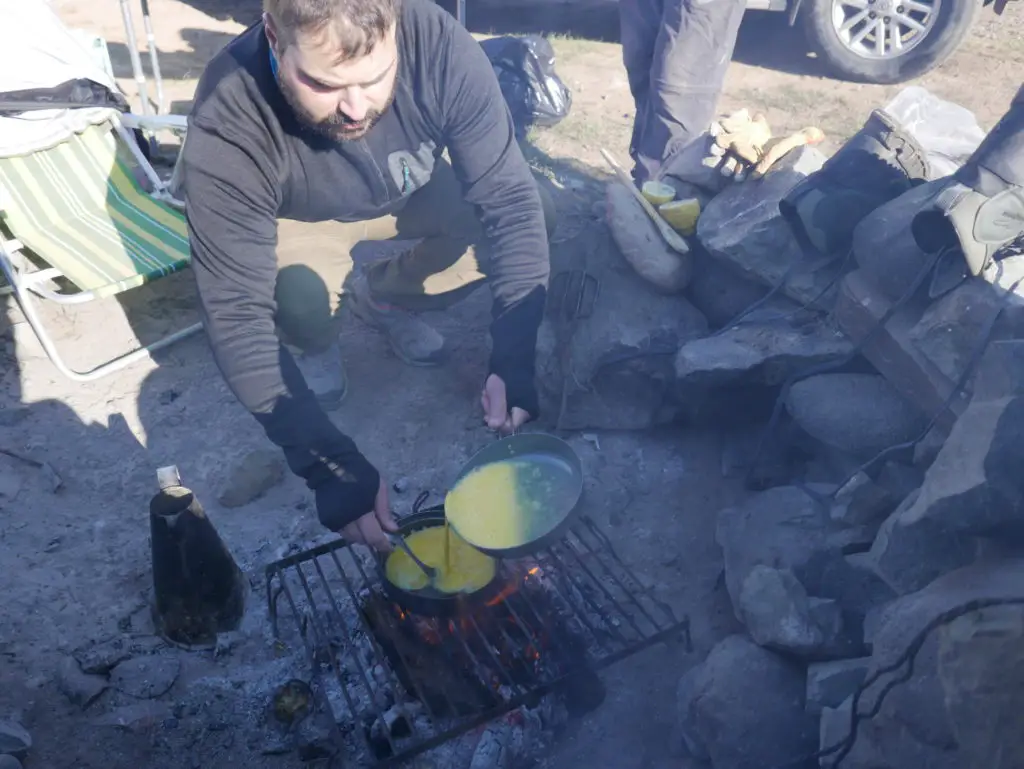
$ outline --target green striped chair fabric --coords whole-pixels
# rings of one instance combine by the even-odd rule
[[[0,158],[0,214],[6,229],[37,257],[58,270],[80,290],[91,292],[97,298],[116,294],[185,268],[190,258],[186,224],[183,214],[153,199],[139,184],[118,149],[118,139],[109,124],[92,127],[55,147],[25,156]]]

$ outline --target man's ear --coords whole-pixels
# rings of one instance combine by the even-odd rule
[[[269,13],[263,12],[263,18],[265,33],[271,48],[275,53],[276,56],[278,52],[279,36],[273,18]]]

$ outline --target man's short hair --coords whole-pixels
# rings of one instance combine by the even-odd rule
[[[263,0],[264,10],[274,20],[281,46],[285,47],[295,41],[296,35],[331,35],[332,39],[340,48],[339,55],[344,61],[368,55],[394,25],[397,17],[400,0]]]

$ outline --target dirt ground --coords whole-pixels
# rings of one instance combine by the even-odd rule
[[[243,688],[264,669],[270,656],[269,630],[258,578],[264,565],[295,544],[305,546],[322,536],[306,489],[290,475],[256,502],[230,511],[217,506],[217,494],[229,466],[251,450],[268,445],[260,429],[230,396],[200,335],[146,362],[89,385],[61,378],[30,337],[19,335],[0,348],[0,447],[44,460],[59,472],[65,486],[55,494],[43,473],[0,455],[0,559],[4,600],[0,604],[0,719],[13,714],[35,737],[28,769],[247,766],[254,769],[295,765],[295,757],[263,756],[243,735],[201,724],[192,743],[170,742],[159,729],[115,730],[98,720],[110,705],[102,698],[83,712],[59,692],[55,677],[62,654],[119,633],[145,634],[141,613],[151,580],[147,512],[158,466],[177,463],[255,587],[246,621],[233,649],[225,655],[186,654],[174,694],[184,697],[193,682],[212,677],[229,689]],[[698,653],[687,656],[677,647],[658,647],[607,672],[609,694],[605,704],[568,734],[545,765],[567,769],[603,764],[619,769],[664,769],[681,766],[667,751],[674,715],[674,682],[733,622],[717,583],[722,562],[713,536],[714,513],[743,494],[735,482],[720,478],[722,435],[667,429],[656,434],[601,434],[600,445],[570,435],[587,468],[595,518],[612,532],[624,559],[668,592],[676,611],[691,616]],[[343,331],[343,345],[352,385],[351,396],[335,418],[391,480],[405,478],[410,490],[394,500],[402,513],[420,488],[441,493],[470,453],[492,439],[481,426],[476,399],[485,361],[487,300],[481,293],[448,315],[430,319],[457,344],[455,364],[436,371],[410,371],[388,353],[382,340],[354,326]],[[614,4],[594,5],[572,14],[563,3],[536,14],[543,29],[557,30],[558,71],[574,91],[573,112],[558,128],[536,134],[536,146],[564,188],[556,247],[571,248],[570,236],[588,224],[600,188],[564,171],[570,160],[600,166],[603,146],[625,159],[632,109],[617,45],[586,37],[607,37],[614,26]],[[740,106],[762,109],[779,132],[818,123],[836,145],[856,130],[872,108],[883,104],[900,89],[839,83],[818,75],[797,34],[779,18],[754,13],[746,23],[721,105],[724,110]],[[112,300],[62,312],[45,308],[68,361],[83,366],[106,354],[195,321],[195,303],[187,273]],[[962,51],[919,83],[973,110],[986,129],[1001,115],[1018,83],[1007,73],[1024,71],[1024,3],[1015,3],[1000,20],[986,10]],[[259,15],[258,0],[150,0],[168,98],[180,112],[210,56]],[[104,35],[126,92],[134,94],[120,13],[115,0],[59,0],[55,4],[67,24]],[[512,31],[503,18],[469,1],[473,31]],[[137,6],[136,33],[144,40]],[[520,9],[508,17],[534,18]]]

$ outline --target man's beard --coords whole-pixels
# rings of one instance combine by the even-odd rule
[[[336,112],[326,118],[318,120],[304,108],[286,83],[278,79],[282,94],[302,125],[318,134],[334,141],[347,141],[362,139],[383,116],[392,105],[397,85],[396,81],[383,108],[379,110],[370,110],[361,121],[353,121],[341,112]]]

